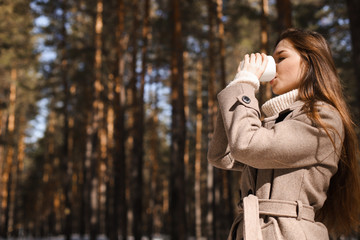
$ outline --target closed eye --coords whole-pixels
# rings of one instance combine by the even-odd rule
[[[284,60],[285,58],[286,57],[281,57],[277,59],[277,61],[278,63]]]

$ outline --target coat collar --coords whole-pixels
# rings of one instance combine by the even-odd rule
[[[276,115],[281,112],[289,108],[298,98],[298,88],[293,90],[286,93],[273,98],[269,100],[262,105],[262,110],[264,113],[266,117],[270,117]]]
[[[286,112],[294,112],[291,115],[293,116],[294,114],[297,115],[297,113],[301,111],[304,104],[304,102],[300,100],[297,100],[293,103],[287,108],[279,112],[272,116],[268,117],[267,116],[264,120],[263,119],[264,123],[272,121],[276,122],[275,121],[279,116],[280,115]]]

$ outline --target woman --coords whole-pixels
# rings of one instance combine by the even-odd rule
[[[239,214],[232,225],[228,239],[264,240],[279,239],[329,239],[329,235],[347,234],[359,228],[360,195],[359,170],[357,160],[358,145],[353,123],[343,97],[340,83],[328,44],[324,38],[318,33],[294,29],[289,29],[282,34],[273,54],[276,64],[276,77],[270,82],[273,92],[278,95],[261,106],[266,118],[261,123],[259,106],[255,94],[259,87],[259,78],[263,73],[267,63],[266,55],[257,53],[245,56],[243,69],[239,68],[234,80],[218,94],[219,112],[213,137],[209,145],[208,160],[215,166],[221,169],[242,171],[240,191]]]

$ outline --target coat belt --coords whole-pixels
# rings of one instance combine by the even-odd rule
[[[287,201],[283,200],[263,199],[259,199],[254,195],[249,195],[243,199],[243,208],[242,210],[244,218],[244,230],[243,232],[245,240],[263,240],[262,236],[259,218],[260,215],[263,215],[279,217],[288,217],[295,218],[300,221],[301,220],[305,220],[309,221],[314,222],[315,214],[313,207],[308,205],[304,205],[301,201]]]

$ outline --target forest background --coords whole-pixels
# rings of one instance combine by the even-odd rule
[[[360,1],[352,0],[105,0],[0,0],[0,234],[2,238],[62,236],[67,239],[75,236],[93,239],[100,236],[110,239],[127,236],[137,240],[144,236],[160,239],[225,239],[235,215],[238,198],[239,173],[219,170],[208,164],[206,157],[208,143],[212,132],[217,109],[216,94],[234,77],[238,63],[246,53],[257,52],[272,53],[275,42],[281,31],[289,27],[295,27],[318,31],[323,34],[330,44],[348,103],[358,127],[360,115]],[[269,84],[262,84],[258,96],[261,104],[272,96]]]

